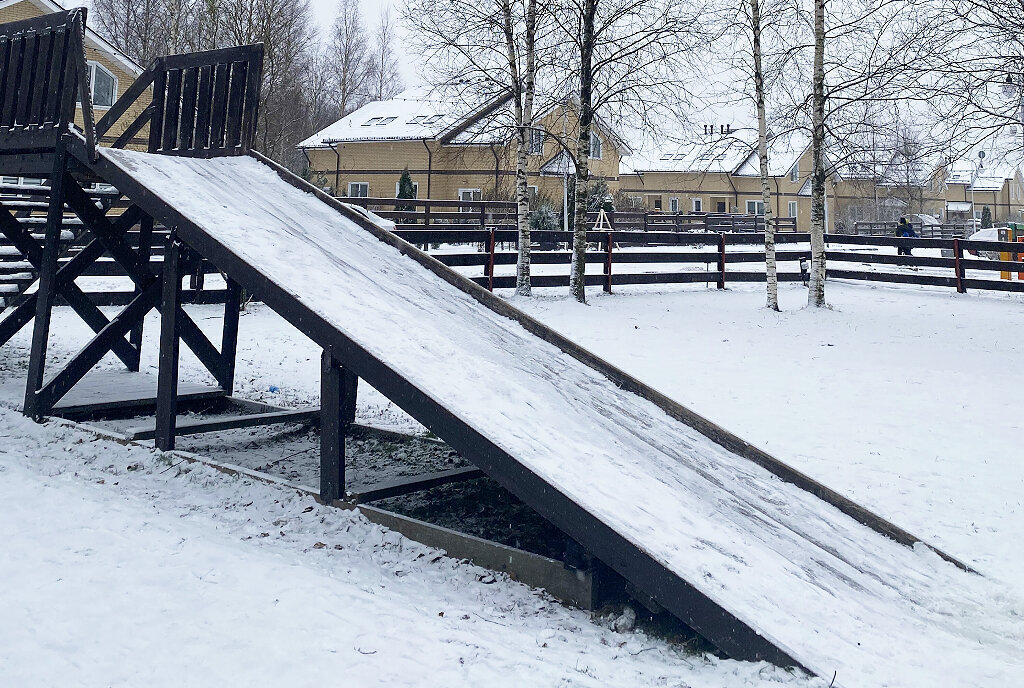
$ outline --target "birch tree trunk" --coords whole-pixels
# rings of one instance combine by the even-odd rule
[[[764,75],[762,65],[761,34],[761,17],[759,0],[750,0],[755,97],[758,122],[758,152],[762,199],[764,206],[766,277],[766,304],[769,309],[779,312],[778,297],[777,265],[775,246],[775,229],[769,180]]]
[[[524,72],[520,77],[513,24],[511,3],[506,0],[503,6],[504,30],[511,76],[517,91],[521,89],[521,93],[516,93],[515,111],[518,127],[516,141],[516,186],[518,241],[516,295],[531,296],[531,239],[529,218],[528,157],[532,129],[536,71],[536,48],[537,0],[527,0],[526,21],[524,40],[525,63]]]
[[[589,182],[589,163],[591,127],[593,120],[593,56],[595,45],[595,19],[598,0],[583,0],[582,33],[580,63],[580,82],[579,127],[575,165],[576,171],[574,213],[573,246],[571,265],[570,292],[579,303],[586,303],[585,284],[587,239],[587,198]]]
[[[812,155],[813,165],[811,195],[811,225],[810,229],[811,257],[811,269],[809,279],[808,306],[825,307],[825,282],[826,266],[824,241],[825,221],[825,181],[824,140],[825,136],[824,121],[825,95],[824,55],[825,31],[825,0],[814,0],[814,29],[813,94],[811,120],[812,126]]]

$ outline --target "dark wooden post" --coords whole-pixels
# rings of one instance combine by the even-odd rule
[[[489,232],[488,245],[488,260],[487,267],[488,289],[493,292],[494,286],[494,274],[496,243],[496,237],[494,228],[491,228]]]
[[[226,297],[224,307],[224,319],[221,343],[221,355],[224,366],[223,378],[220,382],[222,388],[229,396],[233,391],[233,382],[235,374],[235,367],[242,291],[240,285],[229,277],[225,277],[226,285]]]
[[[606,239],[605,278],[604,292],[611,294],[612,292],[612,271],[613,233],[608,231]]]
[[[56,149],[50,181],[50,194],[39,274],[34,325],[23,412],[37,421],[51,409],[43,408],[37,393],[43,383],[51,314],[55,293],[55,283],[63,224],[65,186],[68,182],[65,171],[66,155],[63,142],[58,142]]]
[[[719,236],[718,246],[719,250],[718,263],[718,270],[719,274],[717,286],[718,289],[725,289],[726,269],[726,236],[723,231]]]
[[[164,451],[172,450],[175,445],[178,381],[179,350],[180,346],[178,316],[181,306],[181,293],[183,248],[172,229],[163,260],[162,295],[160,310],[161,323],[155,435],[154,439],[157,449]]]
[[[325,347],[322,354],[321,369],[320,451],[321,455],[320,476],[320,493],[321,501],[328,504],[335,500],[343,498],[345,494],[345,441],[346,429],[354,420],[358,378],[340,364],[330,348]]]
[[[955,264],[955,270],[957,289],[958,293],[966,293],[966,289],[964,285],[964,269],[962,264],[963,254],[960,239],[954,237],[953,242],[953,248]]]
[[[139,258],[141,263],[148,266],[151,260],[151,250],[152,234],[154,222],[152,217],[143,214],[139,226]],[[141,353],[141,347],[144,331],[144,316],[136,326],[132,328],[129,337],[130,343]],[[136,297],[142,292],[137,284],[134,291]],[[140,367],[137,361],[133,368],[129,368],[136,373]]]

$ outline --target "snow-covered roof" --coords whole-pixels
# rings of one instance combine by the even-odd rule
[[[653,172],[700,173],[724,173],[742,176],[756,176],[760,175],[757,154],[757,131],[748,128],[736,130],[726,134],[715,134],[712,138],[703,137],[692,143],[668,146],[632,154],[623,159],[623,172],[627,174]],[[800,132],[791,132],[771,138],[769,142],[769,175],[777,177],[786,176],[808,148],[808,138]]]
[[[447,98],[426,88],[420,87],[407,90],[388,100],[370,102],[299,143],[298,148],[314,148],[345,141],[403,140],[435,139],[464,119],[473,109],[470,105],[464,104],[456,110],[458,102],[455,98]]]
[[[1020,145],[1021,125],[1004,126],[990,139],[975,147],[948,167],[947,184],[963,184],[969,189],[973,186],[974,191],[1000,191],[1007,180],[1013,179],[1024,166],[1024,157]],[[979,157],[979,153],[984,153],[984,158]]]
[[[756,138],[749,130],[741,130],[688,144],[671,146],[656,150],[634,153],[623,158],[623,173],[664,172],[689,173],[733,173],[749,156],[755,150]]]

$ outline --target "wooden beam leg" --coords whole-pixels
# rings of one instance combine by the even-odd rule
[[[178,314],[181,306],[182,256],[182,245],[173,234],[167,247],[163,265],[162,297],[160,306],[161,322],[158,384],[156,414],[155,445],[159,450],[168,451],[174,448],[177,405],[179,352],[180,346]]]
[[[145,215],[140,219],[139,240],[139,258],[148,265],[151,257],[151,248],[152,234],[154,221],[151,216]],[[144,331],[144,317],[132,330],[129,336],[129,340],[141,356],[141,347]],[[142,291],[136,286],[135,292],[137,296]],[[138,363],[132,370],[136,373],[139,368]]]
[[[357,377],[342,366],[329,348],[325,348],[322,355],[321,376],[321,401],[320,448],[321,452],[320,485],[321,500],[327,503],[345,497],[345,440],[346,430],[354,418]]]
[[[51,188],[43,249],[39,271],[35,316],[23,411],[25,415],[38,420],[51,409],[42,407],[37,394],[43,384],[50,320],[55,293],[55,283],[63,224],[64,192],[67,182],[65,167],[66,158],[62,145],[58,144],[51,180]]]
[[[241,302],[241,286],[231,278],[225,277],[227,290],[224,308],[224,319],[221,343],[221,357],[223,364],[223,379],[219,381],[222,388],[230,395],[233,391]]]

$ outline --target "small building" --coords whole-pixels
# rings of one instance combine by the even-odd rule
[[[515,127],[508,96],[478,103],[457,95],[445,95],[423,88],[408,89],[391,100],[370,102],[298,144],[307,157],[310,179],[342,196],[396,198],[398,181],[404,169],[408,169],[418,198],[472,200],[513,199],[515,178]],[[531,195],[560,208],[566,176],[573,170],[569,159],[554,136],[572,141],[579,126],[575,108],[565,103],[546,108],[536,119],[538,130],[531,135],[528,175]],[[612,191],[618,188],[619,162],[626,145],[602,122],[592,128],[590,166],[592,180],[604,179]]]
[[[946,194],[946,212],[951,221],[966,221],[973,217],[980,219],[984,208],[989,206],[994,223],[1024,222],[1024,179],[1020,165],[1015,165],[1005,160],[991,160],[987,164],[983,161],[977,166],[962,159],[950,166]]]

